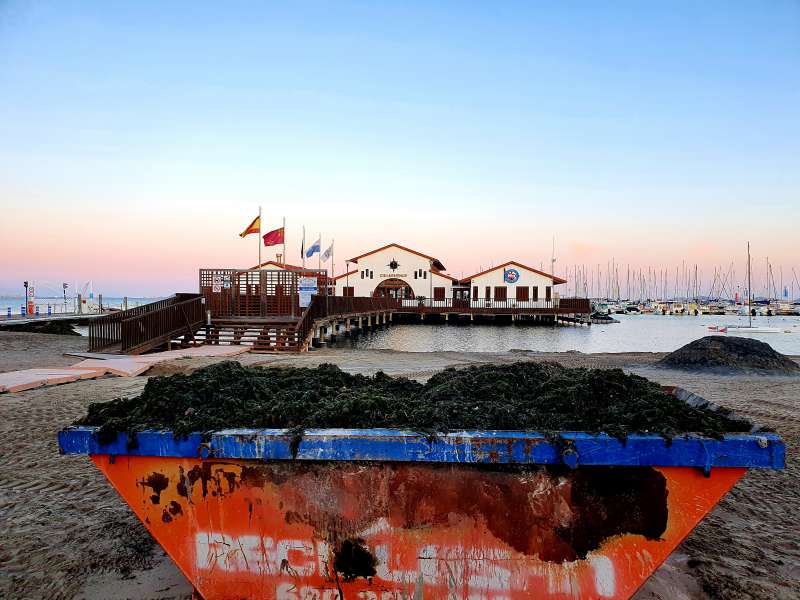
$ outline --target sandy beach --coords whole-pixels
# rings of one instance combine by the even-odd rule
[[[143,388],[148,376],[192,370],[217,359],[182,359],[154,367],[147,375],[133,378],[105,378],[0,395],[0,571],[0,598],[123,599],[148,600],[190,597],[190,586],[107,482],[84,456],[59,456],[55,433],[84,414],[88,403],[135,395]],[[795,599],[800,588],[800,528],[796,516],[800,506],[800,377],[726,376],[665,370],[652,366],[663,354],[650,353],[588,354],[573,352],[552,354],[525,352],[485,353],[442,352],[424,353],[330,349],[301,355],[244,355],[236,359],[245,364],[313,366],[328,361],[350,372],[373,373],[377,371],[423,379],[441,368],[483,363],[554,360],[569,366],[620,367],[666,384],[678,385],[779,431],[787,446],[786,471],[750,471],[635,596],[639,600],[696,599]],[[64,352],[84,350],[85,340],[46,335],[0,332],[0,370],[73,364],[80,359],[62,356]]]

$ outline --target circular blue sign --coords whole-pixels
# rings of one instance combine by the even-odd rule
[[[504,271],[504,281],[508,283],[515,283],[520,279],[520,274],[518,270],[512,268]]]

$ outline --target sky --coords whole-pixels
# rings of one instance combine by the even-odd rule
[[[238,236],[262,206],[265,229],[286,222],[288,260],[298,263],[301,232],[335,242],[335,271],[343,272],[344,260],[394,241],[440,258],[451,274],[460,277],[511,259],[548,269],[555,237],[557,275],[579,266],[617,264],[673,270],[678,264],[697,264],[704,278],[735,261],[737,274],[744,274],[747,240],[752,243],[755,278],[763,277],[767,260],[788,279],[800,266],[800,3],[795,0],[755,2],[265,2],[76,2],[0,0],[0,294],[21,293],[23,280],[37,281],[44,288],[91,280],[95,291],[111,295],[149,296],[196,290],[198,267],[250,267],[257,261],[257,239]],[[276,248],[264,248],[263,258],[274,258]]]

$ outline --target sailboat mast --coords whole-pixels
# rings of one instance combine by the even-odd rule
[[[752,300],[751,277],[751,268],[750,249],[750,245],[749,240],[747,244],[748,256],[748,267],[747,271],[748,285],[748,310],[749,324],[752,328]]]

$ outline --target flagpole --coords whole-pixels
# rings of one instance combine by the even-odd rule
[[[321,233],[319,233],[318,240],[319,244],[318,255],[318,271],[321,271],[321,250],[322,246],[321,239]]]
[[[282,226],[283,232],[283,264],[285,265],[287,264],[286,249],[286,244],[285,217],[283,217],[283,222]]]
[[[305,226],[303,226],[302,240],[301,245],[301,253],[302,265],[304,271],[305,269]]]
[[[259,204],[258,233],[257,237],[258,249],[258,268],[260,269],[262,263],[261,252],[262,243],[263,241],[261,235],[261,222],[262,208]]]

